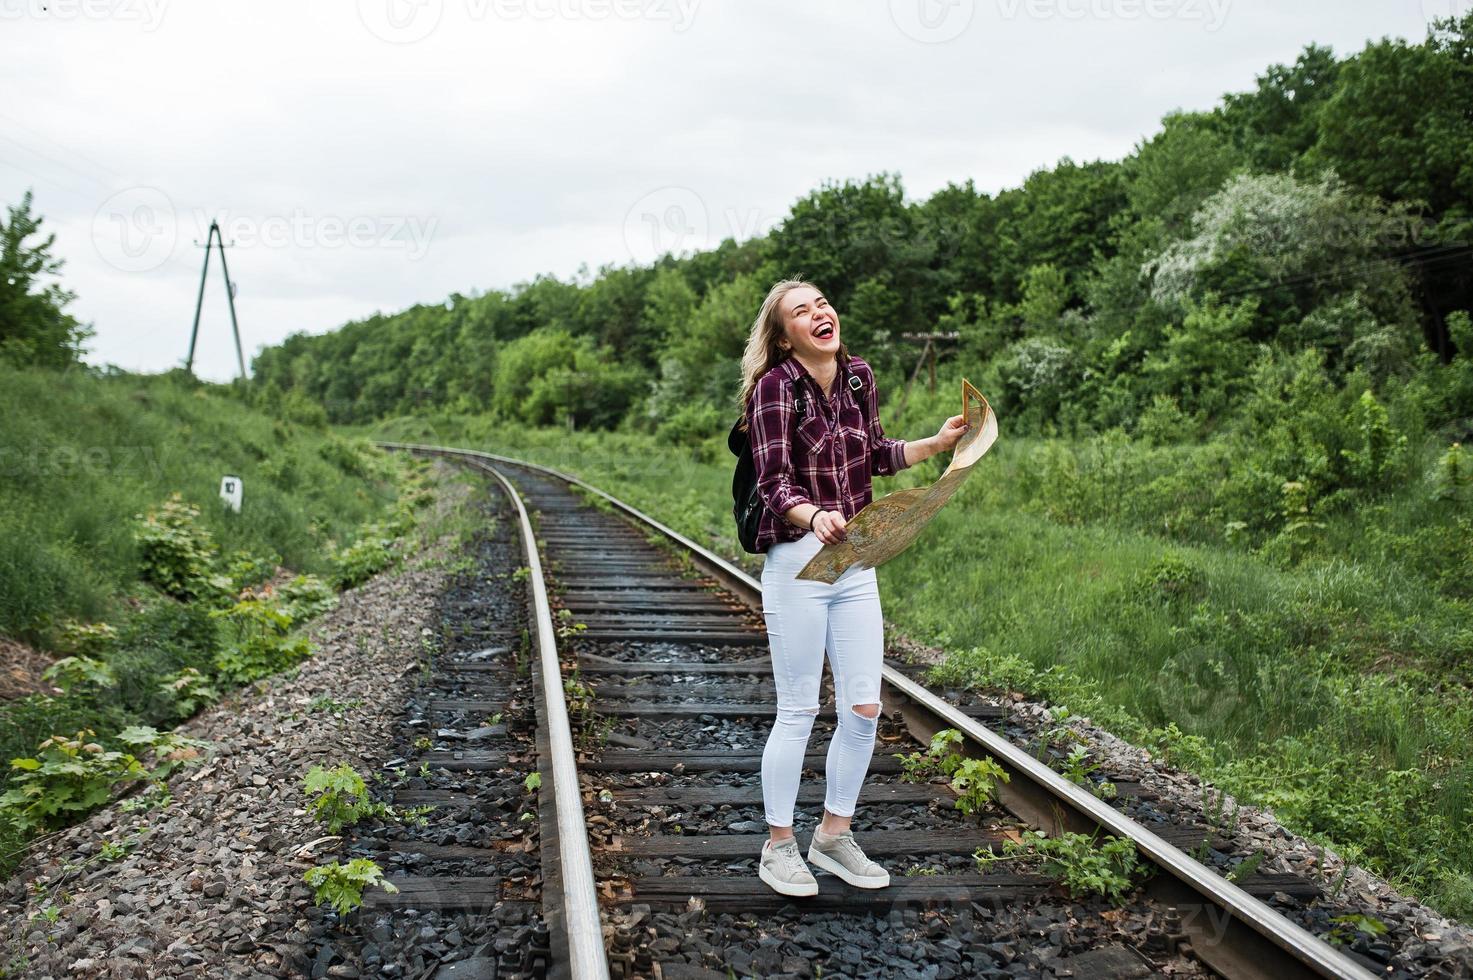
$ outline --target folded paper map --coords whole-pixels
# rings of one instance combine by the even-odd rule
[[[904,489],[888,495],[867,505],[846,524],[847,538],[837,544],[825,545],[795,577],[833,584],[845,570],[856,563],[862,568],[873,568],[901,553],[914,541],[924,527],[968,477],[973,466],[990,448],[999,433],[995,416],[985,398],[967,381],[962,379],[963,415],[969,427],[956,445],[950,464],[938,481],[929,487]]]

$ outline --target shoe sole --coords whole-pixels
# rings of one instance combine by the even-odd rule
[[[870,889],[886,888],[890,882],[890,877],[887,872],[884,877],[869,877],[857,875],[845,868],[840,863],[814,848],[810,848],[807,858],[809,863],[833,874],[855,887]]]
[[[818,886],[816,881],[811,884],[797,884],[780,880],[776,876],[769,873],[766,867],[759,865],[758,873],[761,880],[778,893],[790,897],[804,897],[816,895],[818,891]]]

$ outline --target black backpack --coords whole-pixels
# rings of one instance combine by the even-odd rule
[[[728,447],[737,459],[732,485],[733,510],[739,541],[745,551],[754,554],[759,553],[756,544],[760,520],[765,505],[759,494],[748,432],[742,429],[743,416],[735,422],[728,436]],[[807,401],[805,393],[798,391],[795,395],[796,410],[795,418],[800,422],[807,417]],[[857,393],[864,383],[857,375],[851,375],[850,385]],[[860,398],[861,413],[866,415],[864,399]]]

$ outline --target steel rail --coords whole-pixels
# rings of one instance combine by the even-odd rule
[[[1184,930],[1195,940],[1191,949],[1210,965],[1234,977],[1317,977],[1338,980],[1374,980],[1374,973],[1144,827],[1054,771],[1000,735],[982,725],[887,663],[882,668],[882,678],[892,691],[946,727],[955,728],[980,746],[1015,777],[1022,777],[1037,814],[1052,808],[1067,808],[1074,824],[1086,824],[1132,840],[1147,859],[1167,873],[1178,888],[1164,890],[1169,897],[1185,904],[1198,897],[1227,914],[1215,922],[1209,913],[1202,922],[1184,921]],[[760,614],[761,584],[729,561],[580,478],[540,464],[483,451],[378,441],[380,447],[442,456],[490,460],[534,470],[588,490],[693,553],[697,565],[727,585]]]
[[[532,593],[540,658],[543,704],[550,748],[557,821],[564,926],[568,943],[568,966],[572,980],[608,980],[610,975],[575,756],[552,615],[539,553],[529,515],[517,490],[505,476],[491,464],[475,460],[500,483],[517,510]]]

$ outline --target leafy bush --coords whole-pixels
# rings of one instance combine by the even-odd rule
[[[350,588],[360,584],[391,565],[395,560],[395,541],[379,524],[372,524],[365,527],[359,539],[333,556],[335,566],[334,583],[340,589]]]
[[[234,683],[246,683],[282,670],[310,656],[311,649],[306,637],[290,638],[289,633],[293,619],[268,595],[250,594],[229,608],[212,611],[211,615],[223,620],[230,638],[214,659],[215,669],[221,676]]]
[[[100,689],[115,687],[116,679],[110,667],[104,662],[85,656],[71,656],[57,660],[43,671],[42,677],[68,693],[91,687]]]
[[[159,684],[159,692],[172,703],[174,716],[182,718],[190,717],[202,707],[218,700],[221,693],[212,683],[209,677],[193,667],[186,667],[175,673],[165,676]]]
[[[1151,566],[1138,572],[1132,584],[1132,595],[1139,600],[1168,602],[1178,599],[1199,599],[1204,587],[1204,575],[1200,569],[1179,552],[1169,552],[1156,559]]]
[[[57,647],[61,651],[85,657],[99,657],[115,647],[118,637],[118,630],[106,623],[85,623],[69,620],[63,624]]]
[[[198,524],[201,512],[197,506],[185,502],[180,493],[174,492],[160,508],[136,516],[135,540],[140,548],[140,576],[169,595],[184,600],[213,597],[230,590],[231,584],[227,576],[216,574],[213,568],[214,549],[210,533]]]
[[[337,600],[336,594],[328,584],[316,576],[299,574],[277,589],[275,593],[283,611],[296,623],[310,619],[333,608]]]
[[[40,743],[36,757],[13,759],[11,786],[0,799],[0,812],[23,831],[37,832],[59,828],[106,802],[117,783],[147,778],[148,773],[132,754],[119,751],[107,751],[99,744],[89,740],[96,734],[90,729],[82,729],[72,738],[53,736]]]

